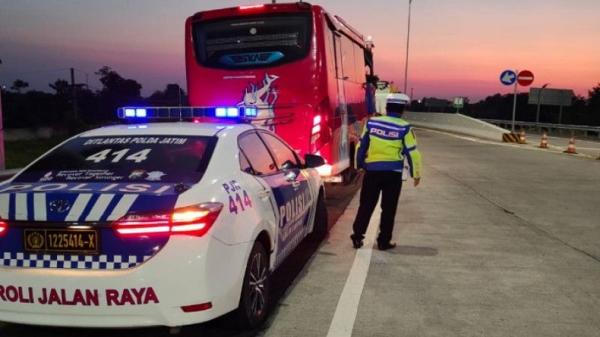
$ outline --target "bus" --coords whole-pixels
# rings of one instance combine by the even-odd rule
[[[319,168],[319,173],[333,181],[351,177],[355,149],[363,123],[368,115],[365,87],[367,75],[373,75],[373,43],[340,18],[329,13],[319,6],[303,2],[244,6],[199,12],[188,18],[185,25],[186,70],[190,106],[231,106],[246,107],[245,111],[253,114],[253,123],[269,128],[283,138],[302,156],[308,153],[321,155],[327,164]],[[246,109],[252,105],[257,109]]]

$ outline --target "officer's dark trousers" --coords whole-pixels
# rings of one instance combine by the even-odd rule
[[[353,225],[354,237],[362,239],[367,229],[371,217],[379,198],[380,193],[382,194],[380,232],[377,241],[384,244],[390,242],[392,235],[394,224],[395,215],[402,186],[402,173],[391,171],[367,171],[364,175],[360,197],[360,204],[356,218]]]

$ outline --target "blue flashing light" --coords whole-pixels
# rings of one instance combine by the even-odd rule
[[[126,108],[125,110],[124,108],[125,116],[126,117],[135,117],[135,113],[136,113],[135,109],[130,108]]]
[[[231,107],[227,108],[227,117],[239,117],[239,109],[235,107]]]
[[[245,116],[250,117],[256,117],[257,115],[257,109],[254,107],[249,107],[245,108]]]
[[[147,110],[142,108],[139,108],[135,109],[135,117],[140,118],[146,118],[147,116]]]
[[[218,117],[226,117],[227,115],[227,109],[222,107],[218,107],[220,108],[216,108],[215,112],[215,116]]]

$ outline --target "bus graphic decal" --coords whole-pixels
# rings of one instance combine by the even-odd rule
[[[274,111],[274,105],[278,98],[278,93],[273,84],[280,76],[265,74],[261,87],[254,83],[250,83],[244,92],[242,101],[237,106],[257,106],[257,115],[256,117],[257,121],[256,125],[267,125],[268,121],[264,119],[272,118],[275,116]],[[269,129],[273,130],[275,128],[271,125]]]

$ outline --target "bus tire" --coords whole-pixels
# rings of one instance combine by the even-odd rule
[[[354,183],[358,174],[358,171],[355,167],[355,144],[351,142],[349,152],[350,165],[347,169],[342,172],[342,184],[345,185],[350,185]]]

